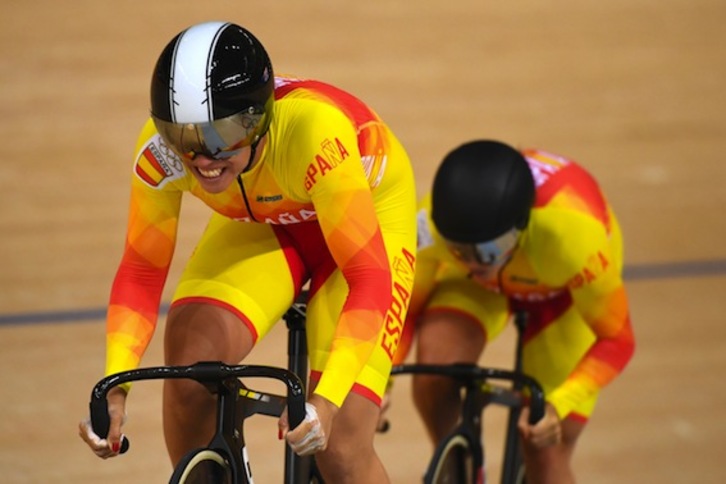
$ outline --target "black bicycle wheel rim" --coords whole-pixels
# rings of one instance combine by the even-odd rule
[[[476,482],[476,471],[474,468],[474,459],[469,442],[464,436],[457,434],[451,436],[439,444],[437,448],[424,478],[424,484],[467,484]]]
[[[218,452],[208,449],[197,449],[187,454],[176,467],[169,482],[172,484],[233,484],[231,470],[228,463]]]

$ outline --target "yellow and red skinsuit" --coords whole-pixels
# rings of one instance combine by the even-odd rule
[[[414,288],[403,338],[394,362],[399,363],[405,358],[414,334],[415,322],[425,311],[457,311],[483,327],[487,340],[491,340],[504,328],[512,311],[520,308],[529,310],[529,322],[524,337],[523,365],[525,371],[538,378],[544,386],[548,401],[554,405],[561,417],[586,419],[592,411],[599,391],[621,372],[634,352],[634,341],[625,289],[622,280],[622,239],[618,222],[595,181],[586,171],[571,160],[538,150],[522,150],[536,181],[536,199],[527,228],[523,232],[511,259],[498,274],[486,280],[477,280],[470,277],[467,270],[449,251],[430,218],[430,195],[421,201],[418,217],[418,242],[417,265]]]
[[[250,328],[255,338],[261,337],[277,320],[310,275],[312,304],[321,288],[333,285],[333,293],[317,299],[339,297],[338,313],[318,311],[335,332],[321,352],[325,359],[310,366],[318,375],[317,393],[340,406],[365,366],[376,359],[381,374],[360,391],[379,402],[403,324],[413,279],[415,244],[415,186],[408,156],[393,135],[373,111],[356,98],[332,86],[317,81],[277,77],[274,110],[260,162],[222,193],[212,194],[203,191],[193,175],[162,141],[150,119],[140,134],[133,174],[126,247],[113,284],[107,320],[107,375],[137,367],[155,331],[161,295],[175,248],[182,193],[191,192],[215,212],[180,282],[172,304],[201,301],[219,305],[236,313]],[[218,233],[241,234],[242,240],[224,240],[222,250],[215,246]],[[258,264],[254,271],[248,266],[233,267],[237,253],[249,256],[245,264]],[[200,267],[211,275],[208,280],[193,274]],[[308,259],[323,260],[313,267],[305,266]],[[282,267],[285,274],[262,275]],[[227,282],[225,271],[235,276],[233,285]],[[331,281],[336,270],[343,278]],[[290,246],[302,252],[293,257]]]

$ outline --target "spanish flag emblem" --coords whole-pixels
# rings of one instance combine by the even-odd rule
[[[153,145],[148,145],[141,153],[137,161],[135,168],[136,175],[149,185],[153,187],[159,187],[163,180],[171,175],[167,170],[164,164],[161,163],[158,157],[158,152],[153,149]]]

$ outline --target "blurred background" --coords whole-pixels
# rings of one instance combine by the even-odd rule
[[[726,288],[726,165],[721,158],[726,150],[726,3],[720,0],[517,1],[508,2],[404,0],[336,1],[122,1],[24,2],[0,1],[0,378],[0,472],[3,482],[166,482],[170,473],[160,427],[160,385],[136,384],[129,402],[130,453],[112,461],[97,460],[75,434],[77,422],[86,415],[89,392],[104,370],[104,307],[123,246],[130,176],[136,137],[148,114],[148,88],[153,64],[164,45],[181,29],[204,20],[231,20],[247,27],[265,43],[277,72],[322,79],[350,91],[373,106],[399,136],[413,160],[420,195],[427,191],[439,160],[453,147],[472,138],[496,138],[518,146],[546,149],[576,159],[598,177],[622,223],[626,244],[626,273],[638,348],[623,376],[606,389],[579,446],[574,466],[582,483],[722,483],[726,470],[719,456],[726,436],[724,292]],[[394,388],[391,431],[376,440],[394,483],[419,482],[431,451],[410,402],[408,381],[400,379]],[[273,418],[247,425],[256,482],[281,482],[283,453]],[[165,302],[209,212],[194,199],[186,199],[178,249],[165,295]],[[498,476],[505,414],[494,410],[487,414],[486,436],[492,480]],[[284,323],[256,348],[250,362],[284,363]],[[512,363],[512,335],[509,331],[492,345],[481,363],[504,366]],[[160,365],[163,319],[143,364]]]

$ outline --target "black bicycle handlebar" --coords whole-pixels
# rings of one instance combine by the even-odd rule
[[[530,407],[529,424],[534,425],[544,417],[545,407],[545,398],[543,389],[537,380],[525,374],[502,369],[482,367],[472,364],[462,363],[446,365],[408,364],[394,366],[391,375],[406,374],[434,374],[468,381],[477,380],[504,380],[519,383],[528,389],[530,394]]]
[[[216,383],[224,381],[228,378],[257,377],[277,379],[287,385],[287,398],[288,416],[291,430],[297,427],[303,420],[305,416],[305,394],[299,377],[287,369],[260,365],[229,365],[219,362],[200,362],[186,366],[166,366],[141,368],[118,373],[106,377],[99,381],[93,388],[89,405],[91,423],[93,431],[102,438],[107,438],[110,426],[110,418],[108,412],[108,403],[106,397],[111,388],[127,382],[146,380],[171,379],[190,379],[203,383]],[[123,439],[121,453],[126,451],[129,445],[128,440]]]

